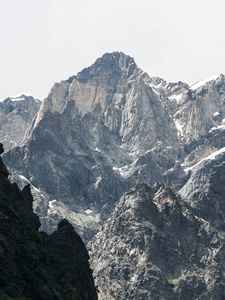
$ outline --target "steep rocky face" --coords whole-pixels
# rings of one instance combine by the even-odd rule
[[[156,93],[155,94],[147,82],[148,75],[139,69],[132,58],[122,53],[116,52],[112,53],[107,53],[100,58],[90,67],[83,70],[75,76],[54,85],[48,96],[43,103],[34,126],[38,125],[39,121],[46,112],[57,113],[62,114],[67,108],[70,103],[74,102],[77,110],[83,115],[95,111],[95,115],[100,117],[106,126],[110,129],[110,133],[115,134],[122,144],[124,148],[133,154],[139,155],[140,150],[144,151],[146,147],[148,151],[150,146],[155,145],[164,138],[164,143],[171,144],[166,137],[168,134],[173,143],[178,143],[176,132],[173,121],[169,117],[165,108],[162,104]],[[138,142],[137,150],[129,149],[132,143]],[[76,111],[71,115],[76,116]]]
[[[71,77],[67,80],[55,84],[43,104],[42,109],[42,113],[47,110],[54,112],[62,112],[67,104],[67,101],[71,99],[76,101],[78,108],[83,114],[92,111],[99,103],[101,106],[104,112],[110,104],[116,102],[120,103],[123,99],[130,87],[129,85],[137,79],[141,79],[143,73],[137,66],[132,58],[122,53],[115,52],[113,53],[106,53],[100,58],[90,67],[86,68],[75,76]]]
[[[15,97],[9,97],[2,101],[0,101],[0,141],[2,141],[5,147],[5,150],[8,151],[14,147],[20,144],[23,140],[26,132],[30,126],[33,119],[40,107],[41,101],[31,96],[27,96],[23,94]]]
[[[89,244],[96,283],[100,292],[99,299],[200,299],[224,299],[225,288],[224,283],[224,257],[225,253],[224,236],[216,230],[214,226],[207,220],[193,213],[192,209],[182,201],[180,197],[164,184],[157,184],[151,188],[144,183],[135,187],[125,194],[116,205],[114,210],[99,232]],[[221,177],[222,170],[220,166],[218,176]],[[216,178],[212,173],[211,182]],[[217,198],[212,199],[216,206]]]
[[[37,231],[40,226],[39,218],[33,213],[32,206],[33,199],[31,193],[29,185],[25,186],[21,192],[16,184],[11,184],[8,178],[8,172],[0,157],[0,298],[3,299],[61,299],[97,299],[96,293],[90,267],[88,262],[89,256],[81,239],[70,224],[65,220],[61,221],[57,230],[49,236],[45,233]]]

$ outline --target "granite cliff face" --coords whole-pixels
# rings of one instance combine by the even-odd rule
[[[37,231],[40,226],[39,218],[33,213],[32,206],[33,199],[31,193],[29,185],[25,186],[21,192],[15,183],[12,185],[8,179],[8,172],[0,156],[0,299],[44,299],[48,300],[53,299],[84,299],[93,300],[97,298],[92,275],[88,260],[89,258],[87,251],[81,239],[70,224],[65,219],[59,223],[57,231],[48,236],[46,233]]]
[[[223,74],[195,84],[191,87],[184,83],[167,83],[164,79],[151,77],[139,69],[132,58],[122,53],[116,52],[105,54],[92,65],[69,79],[55,84],[47,97],[42,103],[23,144],[9,152],[3,157],[9,167],[12,178],[22,185],[29,182],[35,199],[34,208],[39,216],[44,230],[50,232],[56,228],[58,221],[66,216],[85,241],[90,240],[110,214],[116,202],[124,192],[138,183],[144,182],[151,185],[157,182],[165,182],[178,191],[183,198],[190,199],[206,181],[212,166],[222,162],[225,144],[224,133],[224,115],[225,83]]]
[[[96,283],[100,292],[99,299],[181,299],[224,299],[225,292],[224,277],[225,266],[224,261],[225,250],[224,229],[224,215],[221,211],[223,207],[224,166],[224,164],[215,169],[210,175],[207,192],[195,197],[192,208],[187,204],[165,184],[156,184],[151,188],[145,184],[138,185],[126,193],[117,204],[111,215],[99,232],[89,244]],[[211,216],[211,205],[215,210]],[[216,194],[210,194],[216,188]]]
[[[26,132],[30,126],[33,119],[40,107],[41,101],[33,97],[22,94],[19,96],[9,97],[1,101],[0,102],[0,141],[5,145],[5,151],[8,151],[16,146],[18,146],[23,140]]]

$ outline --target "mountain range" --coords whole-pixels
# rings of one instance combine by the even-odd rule
[[[29,182],[34,199],[33,208],[40,218],[42,230],[50,233],[56,229],[59,221],[66,218],[89,246],[93,265],[100,291],[103,299],[133,299],[138,292],[138,299],[222,299],[224,288],[222,281],[223,267],[223,246],[223,196],[225,145],[225,76],[220,74],[190,86],[184,82],[169,83],[159,77],[151,77],[137,66],[133,58],[120,52],[114,52],[105,54],[92,65],[66,80],[56,83],[41,104],[40,108],[32,121],[27,126],[27,131],[14,148],[6,152],[3,158],[10,171],[11,179],[21,186]],[[214,269],[221,273],[207,276]],[[127,284],[127,294],[120,288]],[[179,263],[174,266],[172,262],[178,259]],[[141,281],[143,276],[147,281]]]

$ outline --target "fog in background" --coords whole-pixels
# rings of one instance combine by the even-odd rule
[[[121,51],[133,57],[139,67],[145,71],[151,76],[159,76],[168,81],[183,81],[191,84],[215,74],[225,73],[225,17],[225,0],[193,0],[185,1],[172,0],[168,1],[164,0],[116,0],[112,1],[94,0],[0,0],[0,98],[5,98],[12,95],[28,92],[42,99],[46,97],[53,84],[76,74],[84,68],[92,64],[95,60],[106,52]]]

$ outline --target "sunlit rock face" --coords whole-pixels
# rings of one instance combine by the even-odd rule
[[[33,97],[22,94],[19,96],[9,97],[3,100],[0,100],[0,140],[4,145],[5,151],[8,151],[17,146],[21,144],[25,137],[25,134],[31,125],[32,121],[39,109],[41,104],[41,101]]]
[[[217,76],[191,87],[184,83],[168,83],[162,79],[151,77],[138,68],[134,59],[120,52],[105,54],[92,65],[69,79],[55,84],[42,104],[30,128],[22,145],[5,154],[4,159],[10,169],[12,178],[21,184],[30,183],[34,197],[34,210],[40,217],[43,231],[51,232],[56,228],[58,221],[65,217],[70,221],[85,241],[90,240],[110,214],[115,204],[124,192],[138,183],[144,182],[151,185],[157,182],[164,182],[172,186],[185,198],[190,198],[206,180],[212,164],[221,162],[222,158],[216,151],[222,151],[225,146],[224,133],[224,95],[225,88],[223,75]],[[206,158],[211,162],[207,168],[200,162]],[[200,170],[199,176],[195,176],[196,168]]]

